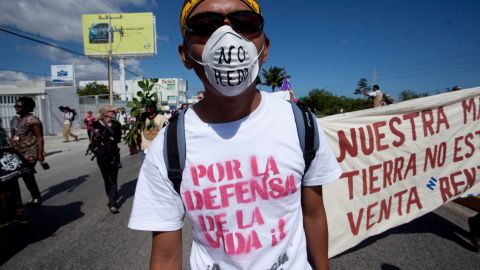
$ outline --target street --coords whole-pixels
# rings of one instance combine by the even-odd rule
[[[150,240],[151,236],[149,232],[133,231],[127,228],[140,162],[140,155],[129,155],[127,147],[121,142],[121,157],[123,165],[119,174],[119,195],[120,213],[116,215],[111,214],[106,206],[107,200],[102,179],[96,163],[84,155],[88,144],[86,132],[77,130],[81,134],[79,142],[62,143],[63,138],[59,136],[45,136],[46,143],[47,161],[51,167],[48,171],[37,166],[37,181],[42,192],[43,204],[39,209],[25,209],[29,224],[14,233],[15,245],[12,256],[0,267],[4,269],[147,269],[149,264]],[[368,239],[359,245],[331,259],[331,269],[477,269],[480,264],[480,255],[475,252],[467,237],[468,231],[467,219],[473,212],[456,204],[450,203],[433,212],[404,225]],[[184,244],[183,269],[189,269],[189,255],[191,236],[188,222],[184,231]],[[20,180],[23,202],[31,198]]]

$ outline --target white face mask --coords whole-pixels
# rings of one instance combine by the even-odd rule
[[[204,66],[206,76],[212,86],[223,95],[228,96],[235,96],[240,94],[246,90],[252,83],[254,83],[259,72],[260,65],[257,60],[264,48],[263,44],[262,49],[258,54],[255,44],[234,31],[229,25],[224,25],[215,31],[206,42],[202,55],[202,62],[195,59],[189,54],[189,57],[199,64]]]

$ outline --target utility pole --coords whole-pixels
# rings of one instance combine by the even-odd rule
[[[109,20],[108,29],[108,41],[109,45],[108,56],[108,74],[109,100],[109,104],[113,106],[113,74],[112,63],[113,59],[112,52],[112,43],[113,43],[112,39],[114,35],[114,32],[119,32],[123,35],[123,31],[121,29],[117,29],[112,27],[112,19],[122,19],[122,15],[120,15],[116,17],[114,17],[110,15],[105,15],[104,17],[100,16],[99,15],[99,19],[107,19]]]
[[[76,82],[75,67],[75,60],[73,60],[72,68],[73,70],[72,69],[73,75],[72,73],[73,77],[73,85],[76,89]]]
[[[375,67],[372,73],[372,79],[373,85],[377,84],[378,77],[378,73],[376,68]]]
[[[123,93],[126,101],[127,100],[128,102],[127,91],[125,81],[125,63],[124,58],[120,58],[119,61],[119,70],[121,86],[121,90]]]

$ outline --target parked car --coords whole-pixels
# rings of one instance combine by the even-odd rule
[[[109,43],[109,24],[107,23],[94,23],[89,29],[89,43]],[[113,42],[113,35],[112,37],[112,44]]]

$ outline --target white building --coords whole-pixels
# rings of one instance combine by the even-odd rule
[[[13,106],[18,98],[22,96],[27,96],[34,99],[36,106],[33,113],[41,120],[43,124],[44,134],[51,135],[62,133],[64,119],[63,114],[58,108],[61,106],[68,106],[79,112],[79,99],[76,92],[76,88],[72,86],[68,87],[63,86],[57,87],[46,87],[46,82],[42,80],[23,81],[19,82],[14,85],[0,85],[0,126],[8,131],[10,128],[10,120],[15,116],[16,112]],[[82,118],[78,113],[74,123],[74,127],[78,127]]]
[[[156,83],[153,89],[155,89],[158,95],[160,105],[169,105],[172,109],[175,108],[180,107],[182,103],[188,103],[187,90],[188,92],[188,85],[187,81],[181,78],[159,78],[158,83]],[[142,90],[138,85],[138,80],[125,80],[125,87],[122,87],[122,84],[120,80],[114,80],[113,83],[113,93],[119,95],[121,100],[130,101],[135,97],[137,92]],[[86,85],[95,81],[79,81],[79,87],[82,88],[86,86]],[[108,81],[96,81],[98,85],[99,84],[108,86]]]

